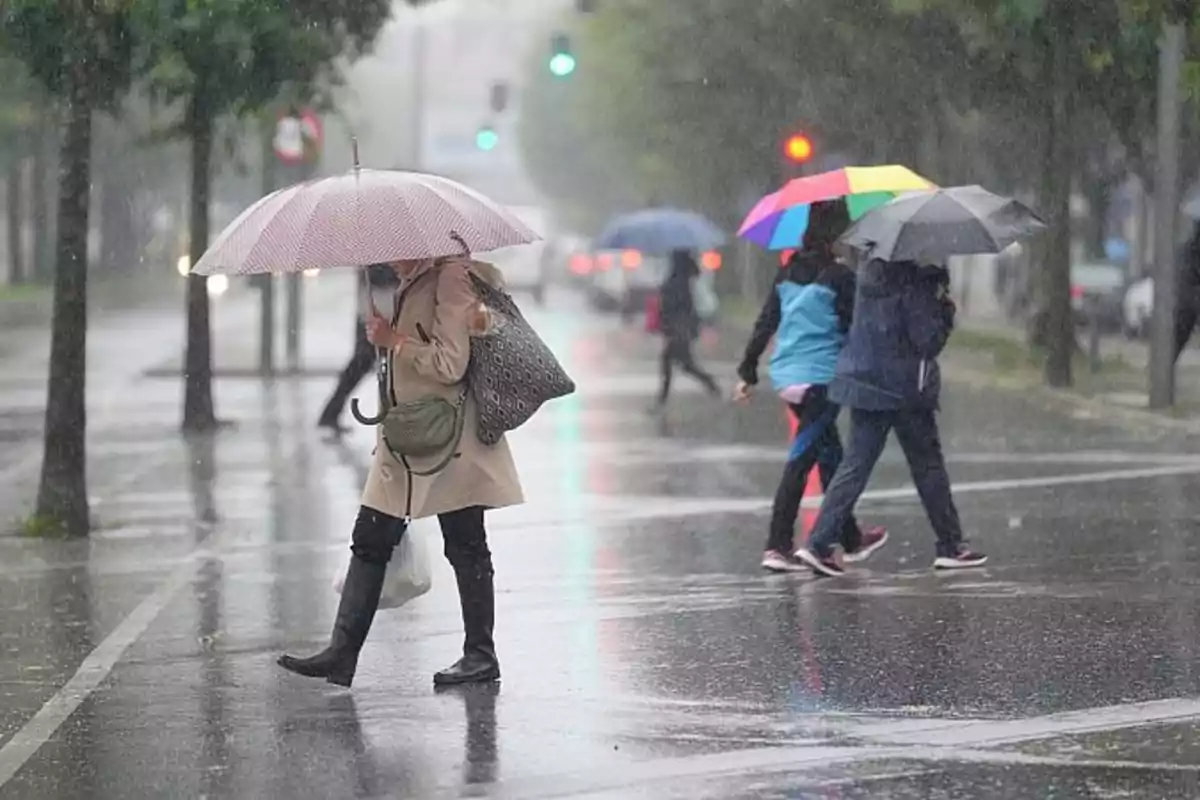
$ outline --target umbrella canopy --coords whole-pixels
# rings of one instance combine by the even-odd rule
[[[192,271],[201,275],[231,274],[292,273],[313,269],[350,266],[363,267],[378,263],[487,251],[537,241],[540,237],[512,213],[472,189],[442,177],[411,172],[356,169],[350,173],[291,186],[264,197],[240,215],[216,239]]]
[[[720,248],[727,238],[716,225],[698,213],[670,208],[659,208],[646,210],[618,217],[611,221],[594,243],[594,249],[601,250],[631,249],[639,251],[648,255],[661,256],[675,250],[704,251]]]
[[[869,212],[841,237],[841,243],[863,252],[867,257],[893,261],[914,261],[922,263],[942,263],[950,256],[1000,252],[1015,242],[1045,228],[1045,224],[1027,206],[1013,199],[996,195],[978,186],[963,186],[906,194]]]
[[[741,226],[738,235],[771,251],[800,247],[809,221],[809,213],[812,203],[845,198],[851,219],[857,220],[870,210],[890,201],[901,193],[935,188],[933,183],[905,167],[896,165],[866,167],[848,167],[791,181],[778,191],[766,196],[754,207]]]

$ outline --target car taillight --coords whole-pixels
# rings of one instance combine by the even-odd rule
[[[622,267],[627,270],[634,270],[641,266],[642,262],[642,255],[639,251],[633,250],[626,250],[622,252],[621,259]]]
[[[575,254],[570,260],[570,268],[572,272],[577,275],[584,276],[590,273],[592,266],[592,260],[587,254]]]
[[[608,271],[613,265],[613,256],[607,252],[598,256],[595,263],[596,268],[600,271]]]
[[[703,268],[709,271],[716,271],[720,269],[723,262],[721,254],[715,251],[704,252],[701,258],[701,264]]]

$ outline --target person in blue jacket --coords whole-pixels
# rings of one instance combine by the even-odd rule
[[[830,399],[851,409],[851,427],[847,453],[828,490],[809,543],[794,554],[820,574],[837,577],[845,572],[834,548],[843,527],[864,489],[893,429],[908,462],[917,491],[937,538],[934,568],[959,569],[983,566],[987,558],[967,547],[952,495],[936,419],[940,393],[940,374],[937,359],[952,333],[956,308],[949,294],[949,272],[943,267],[874,259],[868,262],[858,277],[854,318],[830,388]]]
[[[773,336],[776,342],[770,361],[770,378],[774,389],[788,405],[799,425],[774,500],[768,538],[762,562],[763,568],[775,572],[807,571],[810,567],[792,556],[795,523],[811,469],[817,466],[823,487],[828,487],[843,455],[836,422],[839,409],[829,398],[827,390],[854,313],[855,273],[835,258],[831,248],[850,222],[846,206],[841,200],[813,204],[803,244],[781,271],[759,315],[738,371],[740,381],[734,399],[745,400],[758,382],[757,364]],[[881,527],[863,531],[852,515],[848,515],[840,530],[840,541],[850,560],[863,560],[885,543],[888,535]]]

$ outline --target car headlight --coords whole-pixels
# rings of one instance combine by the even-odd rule
[[[207,290],[210,298],[216,298],[221,296],[227,292],[229,288],[229,280],[227,276],[223,275],[215,275],[209,277],[207,281]]]

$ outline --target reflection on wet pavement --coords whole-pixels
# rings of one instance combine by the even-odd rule
[[[311,426],[328,385],[322,380],[219,383],[219,408],[240,424],[214,439],[180,440],[174,432],[178,388],[173,381],[143,380],[137,422],[115,417],[99,437],[96,512],[104,527],[87,543],[0,539],[0,648],[0,798],[281,797],[885,797],[1191,797],[1197,792],[1192,741],[1200,711],[1196,658],[1200,580],[1194,442],[1063,418],[1026,400],[950,388],[944,422],[960,510],[973,541],[994,558],[985,572],[945,576],[929,572],[933,541],[898,454],[888,451],[860,514],[893,530],[894,542],[843,582],[763,575],[757,569],[786,430],[774,400],[764,396],[743,410],[684,390],[662,428],[643,410],[654,386],[654,343],[573,307],[532,314],[579,380],[581,393],[554,404],[513,438],[530,504],[493,514],[490,525],[498,578],[498,638],[504,686],[434,694],[429,677],[461,647],[461,623],[450,569],[438,559],[433,592],[406,608],[379,614],[352,694],[300,680],[274,667],[276,653],[323,642],[337,601],[330,583],[341,565],[372,442],[364,430],[340,442],[323,441]],[[726,339],[707,353],[727,377],[737,342]],[[421,522],[413,535],[438,536],[435,525]],[[336,359],[340,340],[318,355]]]

